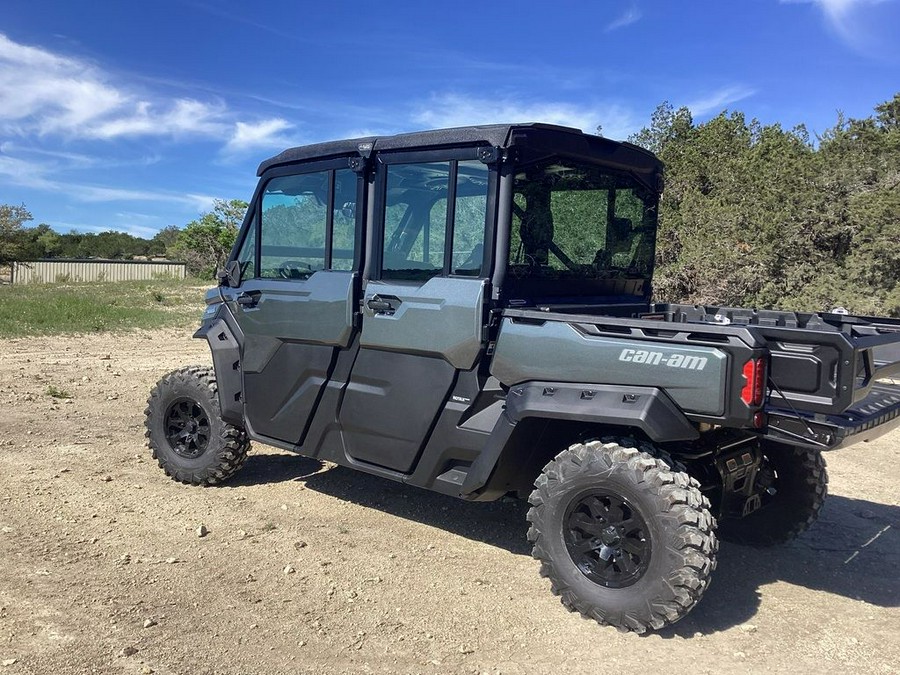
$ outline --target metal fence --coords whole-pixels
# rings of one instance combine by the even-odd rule
[[[45,283],[95,282],[104,281],[113,282],[139,280],[150,280],[162,278],[184,279],[186,275],[186,263],[167,261],[54,259],[54,260],[13,261],[11,283],[16,284]]]

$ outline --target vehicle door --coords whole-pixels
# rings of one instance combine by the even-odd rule
[[[411,473],[460,370],[472,369],[482,350],[487,278],[486,233],[495,201],[496,178],[488,166],[478,160],[475,148],[447,152],[380,154],[376,161],[376,199],[363,298],[360,347],[339,412],[346,453],[353,459],[404,473]]]
[[[358,310],[359,260],[357,205],[362,203],[365,194],[361,181],[344,160],[283,168],[264,175],[254,201],[252,218],[245,226],[237,256],[242,270],[240,287],[226,289],[228,303],[243,333],[242,362],[244,413],[247,426],[255,435],[301,445],[323,389],[330,377],[337,351],[349,346],[354,330],[354,313]]]

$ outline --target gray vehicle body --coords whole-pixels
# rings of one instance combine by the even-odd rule
[[[207,294],[208,308],[197,336],[210,341],[223,419],[247,430],[250,439],[465,499],[486,500],[529,489],[541,466],[568,442],[620,432],[649,439],[687,464],[704,457],[705,486],[719,512],[747,510],[751,488],[735,487],[735,478],[758,465],[758,445],[768,439],[828,449],[885,432],[900,422],[900,388],[876,380],[900,373],[900,320],[650,303],[651,270],[591,280],[587,292],[574,282],[557,292],[553,281],[517,278],[511,259],[517,171],[545,155],[588,164],[627,178],[658,199],[663,168],[652,155],[634,146],[547,125],[499,125],[336,142],[291,149],[261,164],[259,183],[221,285]],[[462,178],[463,166],[484,177],[484,231],[469,269],[447,254],[429,278],[391,278],[388,269],[393,171],[430,163],[446,163],[450,175],[448,204],[475,179]],[[353,248],[338,252],[335,216],[328,215],[320,270],[282,263],[280,279],[260,274],[268,254],[264,208],[276,182],[300,175],[322,175],[329,215],[337,212],[336,182],[350,183],[356,181],[352,204]],[[757,364],[762,397],[748,395],[748,363]],[[445,250],[456,240],[449,224]],[[743,490],[734,503],[729,492]]]

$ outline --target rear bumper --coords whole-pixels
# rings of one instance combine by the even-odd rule
[[[774,440],[829,450],[876,438],[900,426],[900,385],[875,383],[865,398],[839,414],[817,415],[806,415],[779,408],[767,408],[768,423],[765,435]]]

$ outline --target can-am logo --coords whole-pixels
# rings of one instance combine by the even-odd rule
[[[662,352],[645,350],[623,349],[618,360],[625,362],[648,365],[661,365],[673,368],[696,370],[704,370],[707,364],[708,359],[704,357],[674,353],[667,355]]]

